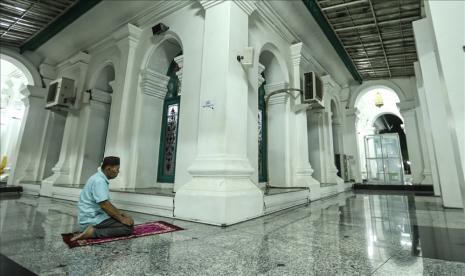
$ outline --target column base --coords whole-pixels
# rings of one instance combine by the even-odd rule
[[[304,168],[306,169],[298,169],[295,174],[293,186],[296,187],[308,187],[310,190],[310,200],[313,201],[318,199],[321,197],[320,186],[320,182],[314,178],[312,177],[313,169],[309,168]]]
[[[337,192],[339,193],[345,191],[345,189],[344,180],[340,177],[337,174],[338,171],[335,165],[330,165],[329,175],[328,179],[328,183],[335,183],[337,186]]]
[[[56,168],[52,168],[53,174],[49,177],[43,180],[42,180],[41,184],[40,195],[45,196],[52,197],[52,192],[54,184],[60,184],[71,185],[74,183],[71,183],[69,171]]]
[[[61,176],[56,173],[53,174],[53,175],[45,179],[41,182],[40,194],[41,196],[52,197],[53,191],[53,186],[56,182],[57,184],[60,177]]]
[[[195,177],[189,182],[178,189],[175,196],[175,202],[174,215],[176,218],[205,223],[214,225],[225,226],[233,224],[263,215],[263,193],[250,179],[238,177],[212,177]]]
[[[432,174],[430,173],[423,173],[423,178],[420,182],[421,185],[433,185],[433,183]]]

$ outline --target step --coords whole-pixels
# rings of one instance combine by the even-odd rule
[[[322,198],[330,197],[339,193],[337,183],[322,183],[321,185],[320,183],[321,197]]]
[[[280,192],[279,190],[272,194],[264,194],[264,213],[267,214],[281,210],[304,204],[308,204],[310,199],[310,194],[309,189],[302,188],[302,189],[283,190]]]
[[[23,192],[23,188],[20,186],[1,186],[0,189],[0,193],[19,193]]]
[[[23,193],[25,194],[34,195],[36,196],[40,194],[41,181],[20,181],[19,185],[23,188]]]
[[[118,208],[123,210],[167,217],[173,217],[174,201],[174,196],[166,196],[146,194],[130,192],[116,191],[110,191],[111,202]],[[52,197],[55,198],[73,201],[77,202],[79,199],[80,193],[82,189],[78,187],[66,187],[62,186],[54,186],[52,192]]]

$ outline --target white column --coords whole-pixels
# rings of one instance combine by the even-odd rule
[[[402,103],[398,103],[399,109],[403,119],[404,119],[404,131],[406,136],[407,148],[409,157],[412,180],[412,184],[421,184],[423,177],[424,166],[423,155],[421,149],[421,145],[416,115],[415,108],[415,103],[409,102],[404,102]]]
[[[326,111],[323,118],[324,124],[324,138],[325,146],[324,150],[325,154],[325,161],[327,174],[326,183],[337,184],[342,184],[343,180],[339,177],[337,175],[338,170],[335,164],[335,160],[333,144],[334,143],[333,139],[332,122],[332,114],[330,111]]]
[[[39,161],[39,170],[37,178],[37,182],[47,178],[53,174],[52,169],[58,161],[60,153],[67,113],[65,112],[60,112],[60,113],[47,110],[45,119],[43,132],[40,138],[40,144],[42,145],[42,149],[38,157]],[[48,84],[57,78],[57,72],[55,67],[49,64],[43,63],[38,67],[47,91]]]
[[[111,103],[111,93],[94,88],[91,93],[92,97],[89,103],[84,105],[83,104],[81,117],[84,121],[83,123],[86,127],[82,129],[85,137],[83,146],[78,153],[79,158],[76,167],[77,174],[75,174],[75,179],[72,183],[81,184],[86,183],[87,179],[96,172],[101,163],[106,141],[106,135],[108,127],[108,121]]]
[[[278,187],[291,186],[290,175],[290,164],[289,151],[287,150],[289,133],[288,123],[287,121],[289,112],[287,107],[289,100],[289,95],[285,93],[272,95],[269,99],[267,109],[267,127],[268,137],[264,137],[268,142],[268,167],[269,177],[268,181],[271,186]],[[265,95],[268,96],[271,92],[286,88],[288,87],[288,83],[285,82],[265,84]]]
[[[179,68],[179,69],[176,73],[177,76],[179,80],[179,92],[182,96],[182,86],[183,68],[183,55],[181,55],[179,56],[174,58],[174,60],[177,64]]]
[[[176,193],[175,200],[175,216],[183,219],[194,220],[219,225],[227,225],[261,215],[263,211],[263,194],[250,179],[253,169],[247,157],[247,117],[248,83],[246,71],[235,58],[248,44],[248,18],[255,8],[254,1],[200,1],[205,10],[205,25],[202,60],[200,101],[202,106],[199,113],[199,126],[197,150],[197,156],[192,166],[188,170],[192,176],[192,180],[179,188]]]
[[[441,195],[438,172],[437,168],[435,152],[433,149],[432,136],[431,129],[426,127],[426,121],[429,121],[427,111],[427,107],[425,102],[422,103],[421,95],[425,95],[424,85],[420,67],[419,62],[414,62],[414,70],[415,72],[418,102],[419,103],[416,109],[417,118],[417,122],[419,133],[424,164],[424,168],[422,173],[423,177],[421,184],[424,185],[433,185],[434,193],[437,197]]]
[[[458,165],[454,158],[455,154],[452,144],[451,134],[447,126],[448,118],[446,109],[445,100],[442,93],[445,88],[439,74],[438,67],[439,65],[436,57],[430,25],[426,18],[413,23],[418,54],[425,91],[424,95],[419,95],[422,103],[426,103],[429,113],[429,123],[432,130],[433,143],[435,148],[443,202],[444,207],[463,208],[463,203],[461,195]]]
[[[266,68],[265,67],[265,66],[259,63],[258,66],[258,77],[257,75],[258,81],[258,87],[262,87],[260,86],[265,82],[265,78],[262,75],[262,74]]]
[[[326,174],[325,183],[335,184],[339,184],[341,188],[344,183],[343,179],[336,175],[338,171],[335,164],[335,160],[333,144],[334,138],[332,127],[333,124],[332,119],[331,103],[333,95],[336,95],[341,88],[331,77],[329,74],[325,76],[321,77],[323,83],[324,89],[324,97],[325,111],[323,115],[324,139],[324,150],[325,168]]]
[[[145,69],[140,76],[140,99],[137,118],[135,122],[137,131],[135,135],[136,150],[137,156],[136,162],[134,168],[136,171],[136,181],[125,186],[135,188],[148,187],[161,187],[162,183],[157,183],[158,163],[160,144],[161,131],[163,116],[163,112],[164,102],[167,91],[167,85],[169,81],[169,77],[149,69]],[[169,184],[170,188],[174,184]]]
[[[333,142],[335,146],[334,145],[333,148],[333,153],[336,154],[341,154],[344,152],[343,147],[342,134],[343,136],[344,130],[344,125],[339,121],[341,120],[333,120],[332,124],[333,132]],[[336,147],[337,150],[335,151],[334,152],[334,147]]]
[[[309,161],[312,165],[313,170],[314,168],[313,176],[316,180],[322,183],[326,183],[325,159],[324,156],[324,132],[323,123],[324,109],[313,109],[308,111],[307,112],[307,121],[308,141],[309,157]]]
[[[293,137],[291,145],[294,158],[294,175],[292,186],[301,187],[309,187],[311,191],[312,199],[314,199],[318,197],[320,185],[316,179],[312,177],[314,171],[309,160],[308,136],[307,123],[307,116],[306,109],[296,110],[293,118],[294,122],[291,137]],[[294,85],[294,88],[302,89],[301,84],[301,79],[304,73],[302,67],[306,61],[303,52],[303,42],[294,44],[290,47],[292,56],[294,77],[293,81]],[[299,95],[294,102],[294,106],[302,104],[301,93],[296,93]]]
[[[76,178],[76,174],[78,173],[75,168],[80,156],[77,153],[84,140],[84,136],[82,130],[84,126],[82,120],[80,120],[81,110],[77,111],[67,112],[65,127],[61,147],[59,160],[52,170],[53,175],[42,181],[41,195],[51,196],[51,189],[54,184],[61,184],[72,185]],[[75,87],[77,100],[79,103],[81,94],[83,93],[88,64],[90,59],[90,55],[80,52],[57,66],[59,77],[67,77],[73,79]]]
[[[360,158],[359,150],[364,150],[359,148],[358,141],[358,136],[356,128],[356,123],[357,117],[353,109],[352,110],[347,111],[345,116],[344,141],[344,153],[351,156],[353,158],[350,164],[351,178],[355,180],[356,183],[361,183],[362,181],[361,177]]]
[[[39,167],[41,152],[43,145],[40,140],[43,134],[47,112],[45,109],[45,103],[44,98],[46,94],[46,89],[44,88],[29,85],[20,92],[25,96],[22,100],[23,100],[25,106],[25,110],[19,134],[18,146],[17,146],[13,157],[10,175],[8,181],[8,185],[18,185],[20,181],[31,181],[33,182],[40,181]]]
[[[134,63],[136,49],[142,30],[131,24],[127,24],[121,28],[112,35],[120,55],[119,62],[115,67],[116,74],[114,83],[110,84],[113,90],[113,94],[107,138],[107,145],[105,151],[105,156],[111,155],[120,157],[121,161],[121,171],[117,178],[111,181],[112,187],[122,188],[136,185],[135,181],[137,170],[135,165],[137,156],[134,153],[133,132],[134,134],[134,114],[136,113],[134,92],[137,91],[138,70],[139,64]]]

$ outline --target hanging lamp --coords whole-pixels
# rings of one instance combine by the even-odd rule
[[[375,96],[374,103],[375,101],[375,106],[378,106],[376,107],[381,108],[384,104],[383,99],[380,93],[378,91]]]

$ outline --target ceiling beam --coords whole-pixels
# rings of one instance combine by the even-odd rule
[[[40,32],[34,36],[20,47],[20,52],[22,53],[26,51],[34,51],[49,40],[54,36],[73,22],[78,18],[89,10],[97,4],[103,0],[80,0],[54,21],[44,29]]]
[[[373,6],[371,2],[371,0],[368,0],[370,6],[374,21],[375,21],[377,31],[381,45],[384,56],[385,57],[386,65],[388,69],[390,77],[391,77],[391,72],[388,59],[386,54],[386,50],[385,50],[383,41],[380,30],[379,28],[377,19],[376,14],[374,10]]]
[[[361,84],[363,82],[362,78],[358,72],[350,57],[344,48],[340,41],[323,14],[315,0],[302,0],[309,11],[312,15],[335,50],[341,59],[352,76],[354,80]]]
[[[402,18],[395,19],[383,21],[378,22],[378,25],[381,26],[390,25],[388,24],[403,22],[409,23],[416,20],[421,19],[421,16],[412,16],[414,17]],[[338,28],[334,30],[337,32],[338,32],[356,29],[363,28],[371,27],[375,27],[377,25],[374,23],[368,23],[366,24],[358,25],[346,27]]]
[[[328,10],[341,8],[357,4],[365,3],[369,0],[359,0],[357,1],[349,2],[341,4],[339,4],[322,8],[321,9],[322,11],[326,11]]]

